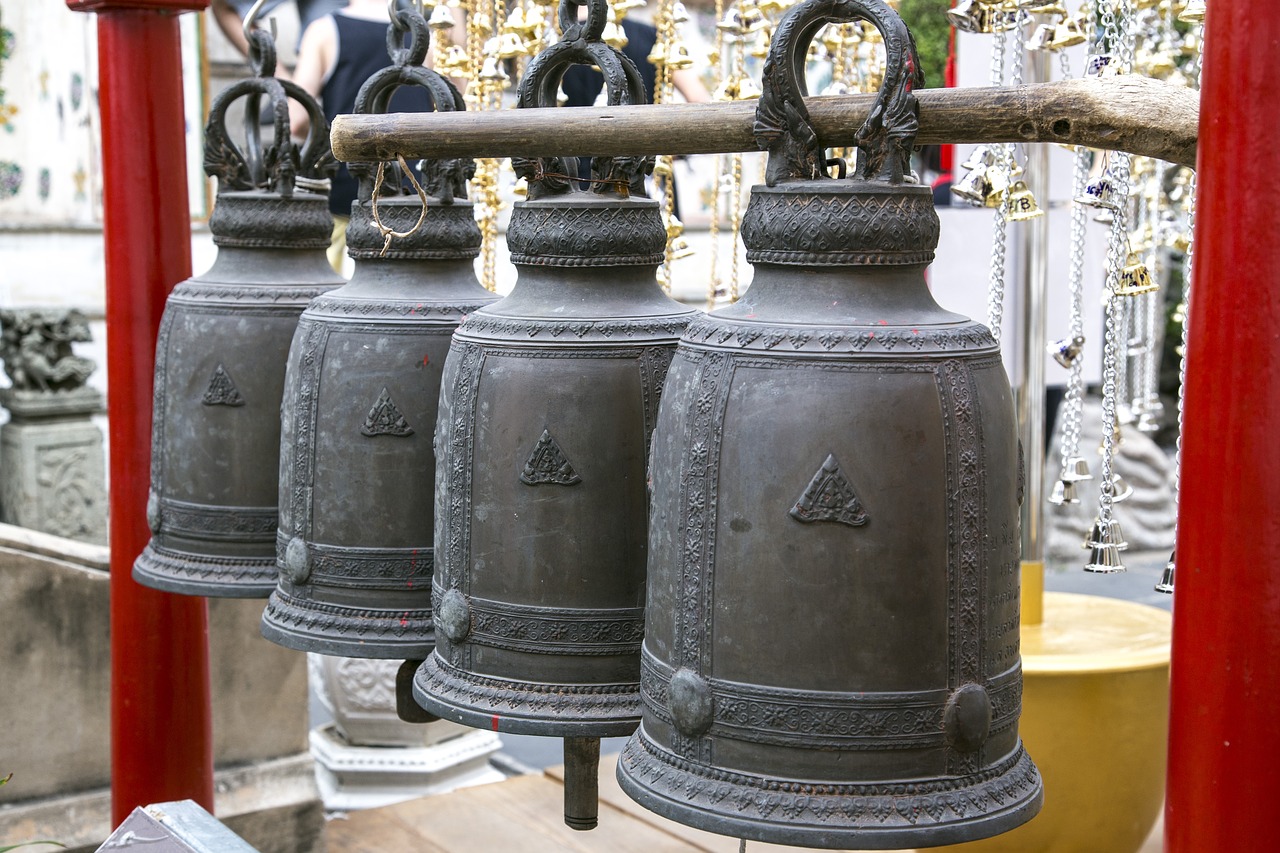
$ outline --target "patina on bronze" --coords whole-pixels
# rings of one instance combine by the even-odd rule
[[[962,842],[1006,831],[1035,816],[1042,801],[1042,781],[1019,740],[1019,453],[1009,384],[989,330],[934,303],[923,275],[940,235],[929,189],[909,175],[916,123],[917,60],[907,27],[881,0],[805,0],[779,25],[766,68],[755,133],[770,153],[766,185],[755,187],[742,229],[755,280],[742,301],[690,324],[671,363],[653,442],[648,598],[642,668],[643,723],[621,754],[617,777],[627,794],[657,813],[706,830],[770,843],[864,849],[906,848]],[[885,85],[861,133],[857,169],[850,179],[828,179],[823,144],[810,127],[802,100],[804,50],[820,25],[860,19],[872,21],[883,33],[888,59]]]
[[[179,284],[168,298],[157,341],[153,423],[151,489],[146,515],[153,537],[133,567],[133,576],[143,585],[184,594],[225,597],[266,597],[274,587],[281,402],[287,354],[299,316],[310,300],[342,283],[324,256],[333,226],[327,202],[327,180],[336,164],[329,149],[327,122],[315,101],[293,82],[275,79],[275,47],[265,31],[251,32],[251,59],[257,76],[232,85],[214,100],[205,132],[205,172],[218,178],[218,192],[210,224],[219,255],[209,272]],[[232,143],[225,124],[228,105],[246,96],[246,141],[243,151]],[[304,105],[312,128],[300,150],[289,138],[288,99]],[[259,137],[258,105],[264,94],[274,119],[274,141],[266,146]]]
[[[567,737],[566,823],[581,830],[595,825],[595,797],[579,770],[598,754],[598,737],[630,734],[639,721],[639,649],[643,628],[647,523],[646,456],[662,384],[676,340],[695,312],[668,299],[655,282],[667,240],[656,201],[636,196],[653,161],[648,158],[595,159],[590,192],[574,189],[576,170],[559,159],[514,162],[517,172],[529,180],[528,200],[515,205],[507,237],[519,281],[510,297],[471,314],[456,332],[445,370],[437,431],[435,618],[436,648],[416,675],[413,694],[422,706],[444,718],[497,731]],[[603,71],[611,103],[640,103],[644,89],[634,65],[599,40],[608,13],[604,0],[591,0],[588,20],[579,24],[573,0],[559,7],[564,38],[534,58],[519,89],[520,107],[554,106],[558,81],[569,64],[594,63]]]
[[[453,331],[465,315],[497,299],[477,282],[472,263],[481,248],[481,234],[466,196],[466,181],[474,172],[473,160],[459,159],[423,163],[426,204],[394,174],[375,199],[375,170],[368,163],[360,167],[360,189],[346,234],[355,269],[350,283],[315,300],[301,317],[290,355],[282,413],[280,530],[276,541],[280,581],[265,610],[261,631],[270,641],[298,650],[365,658],[426,658],[433,646],[431,615],[432,544],[435,461],[432,447],[442,373]],[[464,110],[462,97],[448,80],[423,67],[431,32],[418,12],[398,11],[388,31],[393,65],[370,77],[357,95],[355,113],[384,112],[394,91],[407,84],[427,90],[438,110]],[[387,246],[375,221],[405,236]],[[409,49],[402,49],[405,32],[413,34]]]

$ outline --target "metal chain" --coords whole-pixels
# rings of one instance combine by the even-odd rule
[[[1113,215],[1108,248],[1106,282],[1108,292],[1106,306],[1106,334],[1104,342],[1103,373],[1103,411],[1102,474],[1099,517],[1105,525],[1111,521],[1114,490],[1114,463],[1117,405],[1119,386],[1119,350],[1128,343],[1124,338],[1125,299],[1114,292],[1127,254],[1127,199],[1130,154],[1118,152],[1113,153],[1108,173],[1112,181],[1115,194],[1121,201]]]
[[[993,214],[992,247],[988,301],[988,327],[997,344],[1001,343],[1004,303],[1006,247],[1007,243],[1006,215],[1007,211],[1007,193],[1006,200]],[[992,86],[1004,86],[1005,40],[1004,31],[998,31],[993,34],[993,41],[990,70],[990,82]],[[1008,145],[995,146],[996,161],[991,168],[995,171],[1007,169],[1006,158]]]
[[[1083,289],[1084,253],[1087,217],[1085,206],[1077,203],[1071,206],[1069,287],[1070,299],[1070,339],[1082,337],[1084,333],[1083,312],[1084,308]],[[1083,352],[1071,363],[1063,405],[1063,436],[1061,446],[1062,463],[1065,470],[1069,459],[1078,455],[1082,427],[1084,390],[1083,369]],[[1088,149],[1080,147],[1075,151],[1073,177],[1073,198],[1083,194],[1088,177],[1090,155]]]

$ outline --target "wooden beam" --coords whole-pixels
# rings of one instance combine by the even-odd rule
[[[753,101],[620,107],[338,116],[332,126],[334,155],[345,161],[391,160],[397,153],[409,158],[685,154],[703,154],[756,150],[752,129],[757,104]],[[920,104],[919,144],[1022,142],[1054,142],[1125,151],[1195,168],[1199,113],[1198,92],[1141,76],[1079,79],[1006,88],[929,89],[917,93]],[[819,136],[827,146],[851,146],[876,96],[870,94],[809,98],[805,100]]]

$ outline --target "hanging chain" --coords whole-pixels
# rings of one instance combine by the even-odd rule
[[[1070,236],[1070,263],[1068,280],[1070,297],[1070,320],[1069,337],[1073,342],[1084,336],[1083,303],[1084,256],[1087,216],[1085,206],[1079,203],[1071,205]],[[1082,352],[1071,362],[1063,405],[1063,427],[1061,447],[1062,462],[1064,470],[1071,458],[1079,456],[1084,391]],[[1083,194],[1088,177],[1090,155],[1088,149],[1079,146],[1075,151],[1073,177],[1073,198]]]
[[[992,252],[989,284],[987,324],[996,343],[1000,344],[1002,333],[1005,281],[1005,268],[1007,241],[1006,225],[1007,201],[1002,201],[993,216],[992,237]],[[990,70],[990,82],[993,87],[1004,86],[1004,71],[1006,38],[1003,29],[994,32]],[[1004,170],[1007,184],[1009,145],[994,146],[996,161],[991,168],[993,174]]]

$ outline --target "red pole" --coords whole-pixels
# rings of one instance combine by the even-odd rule
[[[213,809],[212,736],[206,600],[160,593],[136,584],[131,577],[131,566],[149,539],[145,510],[148,492],[154,353],[158,326],[168,291],[191,274],[190,233],[178,12],[207,6],[206,0],[67,0],[73,10],[98,12],[99,88],[103,145],[108,379],[109,389],[111,578],[110,582],[112,814],[117,825],[138,805],[187,797]]]
[[[1280,242],[1274,229],[1280,220],[1280,174],[1265,151],[1274,141],[1280,94],[1274,80],[1273,59],[1280,50],[1280,19],[1251,3],[1214,2],[1207,19],[1203,62],[1194,275],[1189,331],[1174,615],[1169,756],[1165,838],[1168,853],[1275,849],[1273,807],[1280,795],[1280,727],[1274,718],[1280,703],[1280,397]]]

